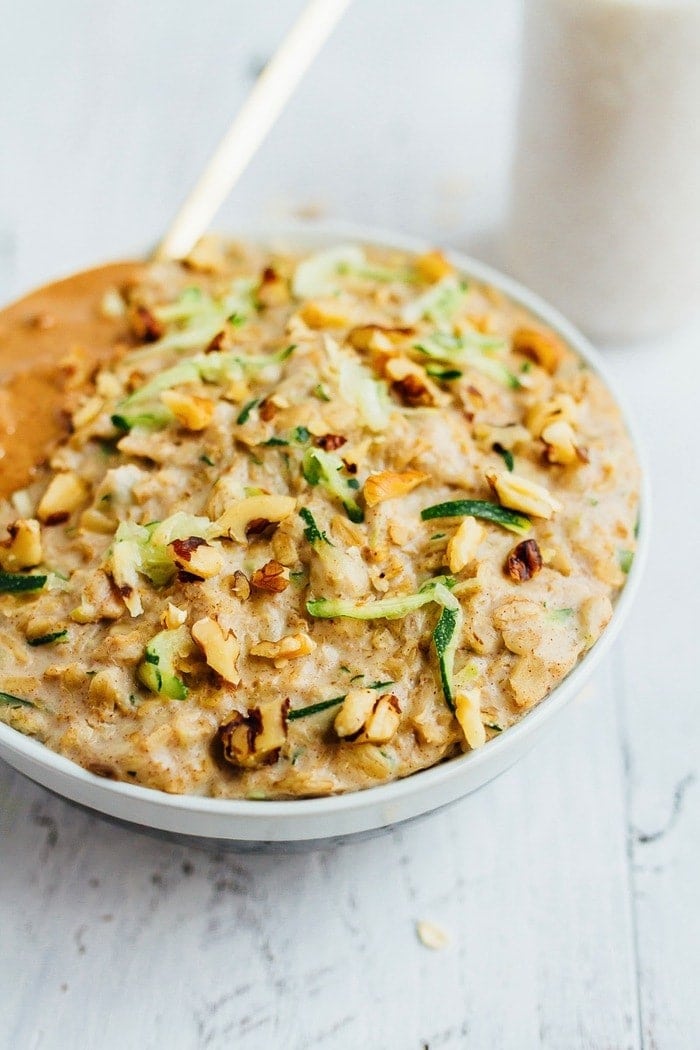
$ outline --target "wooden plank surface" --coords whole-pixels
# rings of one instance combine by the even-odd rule
[[[86,815],[0,767],[0,1048],[241,1048],[495,1048],[694,1050],[700,1043],[700,1004],[695,994],[700,938],[697,899],[700,711],[696,654],[695,524],[700,518],[695,443],[700,327],[641,349],[619,349],[609,360],[643,427],[656,491],[655,549],[640,601],[611,659],[534,752],[496,782],[442,814],[366,842],[296,856],[224,855],[162,842]],[[301,6],[297,3],[123,1],[101,9],[80,0],[55,5],[26,0],[8,10],[0,40],[0,142],[0,292],[3,298],[56,273],[152,242],[182,197],[254,74]],[[413,232],[493,257],[493,234],[504,213],[520,6],[517,0],[358,1],[247,174],[221,220],[230,229],[252,215],[272,221],[308,209]],[[429,951],[415,937],[418,920],[436,922],[450,938],[443,951]]]

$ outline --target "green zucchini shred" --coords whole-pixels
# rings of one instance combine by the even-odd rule
[[[382,599],[360,605],[349,600],[320,598],[307,600],[306,606],[309,613],[318,618],[349,618],[361,620],[384,619],[399,619],[431,602],[437,601],[444,604],[457,605],[457,600],[449,592],[455,581],[450,577],[440,576],[427,581],[417,593]],[[452,601],[444,599],[447,594]]]
[[[425,508],[421,512],[421,517],[424,521],[448,517],[471,516],[490,521],[503,527],[519,535],[526,535],[530,530],[532,521],[526,516],[489,501],[464,499],[441,503]]]
[[[509,389],[519,389],[522,385],[516,375],[499,360],[491,355],[504,348],[505,342],[499,337],[487,336],[477,332],[470,332],[458,337],[442,332],[437,332],[422,339],[414,348],[424,355],[434,360],[446,362],[450,364],[471,367]]]
[[[164,630],[155,635],[147,645],[144,654],[144,659],[137,669],[137,676],[140,682],[152,692],[176,700],[185,700],[188,694],[188,688],[177,674],[175,668],[175,662],[178,656],[189,644],[189,632],[185,626],[172,630]]]
[[[37,647],[55,643],[66,639],[68,635],[68,630],[66,628],[52,632],[39,636],[31,638],[27,638],[27,644],[33,647]]]
[[[433,642],[437,657],[441,683],[444,697],[449,709],[454,711],[454,661],[462,624],[462,613],[460,607],[454,608],[443,607],[439,618],[433,632]]]
[[[494,451],[501,456],[504,461],[506,467],[509,472],[513,472],[514,468],[514,457],[513,452],[497,443],[493,447]]]
[[[311,716],[336,706],[343,702],[346,698],[347,694],[343,695],[309,705],[305,707],[290,710],[287,717],[288,721],[292,721]],[[363,687],[370,689],[375,690],[393,685],[394,681],[378,681]]]
[[[330,541],[324,531],[320,530],[310,510],[304,507],[300,509],[299,514],[306,525],[303,531],[306,539],[312,546],[318,543],[323,542],[330,545]]]
[[[246,403],[236,419],[236,423],[239,425],[245,424],[248,420],[252,411],[260,404],[261,398],[255,398]]]
[[[34,703],[23,698],[18,697],[12,694],[0,691],[0,706],[19,707],[37,707]]]
[[[618,549],[618,563],[623,573],[627,575],[631,570],[634,558],[634,551],[627,549]]]
[[[120,431],[128,432],[137,427],[148,429],[160,429],[170,424],[174,419],[173,413],[163,404],[156,404],[137,407],[132,411],[126,407],[111,415],[111,422]]]
[[[340,501],[350,520],[356,523],[364,521],[364,512],[357,502],[354,495],[354,486],[350,483],[356,480],[344,477],[342,473],[345,469],[343,461],[337,453],[330,453],[316,447],[310,447],[305,451],[302,461],[302,472],[305,479],[311,486],[322,485],[328,493]]]
[[[11,572],[0,571],[0,593],[18,594],[40,590],[44,587],[48,579],[47,575],[17,573]]]
[[[290,710],[287,716],[287,721],[292,721],[311,716],[338,705],[342,703],[345,699],[346,694],[339,696],[304,707]]]

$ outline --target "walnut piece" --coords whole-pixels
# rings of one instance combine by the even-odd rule
[[[20,519],[6,527],[9,535],[7,540],[0,542],[0,566],[4,571],[12,572],[35,567],[43,561],[43,555],[40,523],[35,519]]]
[[[294,511],[296,503],[294,497],[263,494],[249,497],[236,501],[228,507],[215,523],[218,535],[227,536],[245,544],[250,526],[260,522],[276,524],[282,521]]]
[[[76,474],[70,471],[57,474],[53,476],[39,503],[37,514],[40,521],[48,525],[52,525],[65,522],[78,507],[87,500],[88,492],[88,485]]]
[[[543,560],[536,540],[530,539],[521,542],[510,552],[506,560],[505,567],[506,575],[516,582],[523,582],[529,580],[540,571],[543,565]]]
[[[288,660],[302,657],[308,655],[316,649],[316,644],[310,636],[304,633],[289,635],[277,641],[262,640],[252,645],[249,651],[250,655],[271,660],[278,669],[284,666]]]
[[[415,470],[409,470],[402,472],[387,470],[369,476],[365,482],[363,492],[367,506],[373,507],[382,502],[405,495],[424,482],[429,479],[429,475],[423,472]]]
[[[472,516],[466,516],[454,534],[448,541],[446,550],[448,565],[452,573],[457,573],[461,571],[475,558],[478,547],[485,535],[485,528]]]
[[[203,579],[207,579],[217,575],[223,567],[223,555],[220,550],[207,544],[205,540],[200,537],[190,537],[183,539],[177,539],[168,545],[168,550],[171,555],[176,566],[187,574]]]
[[[289,583],[289,574],[287,569],[277,561],[271,560],[260,568],[254,571],[250,579],[251,586],[259,590],[271,593],[280,593],[288,587]]]
[[[397,730],[400,723],[401,709],[398,698],[393,694],[384,694],[378,698],[372,689],[355,689],[348,693],[334,721],[335,732],[341,738],[352,742],[380,744],[388,742]]]
[[[455,715],[464,735],[465,741],[469,748],[474,749],[481,747],[486,743],[486,733],[481,717],[480,689],[476,688],[459,692],[455,695]]]
[[[486,475],[487,480],[497,495],[503,506],[527,514],[547,519],[551,518],[555,512],[561,510],[561,504],[552,496],[547,488],[525,477],[514,473],[496,472]]]
[[[191,631],[192,637],[203,651],[207,664],[227,681],[234,685],[240,683],[240,675],[236,665],[240,650],[240,646],[233,632],[224,630],[218,622],[207,616],[197,621],[192,627]]]
[[[256,768],[276,761],[287,736],[287,719],[291,701],[286,697],[284,700],[276,700],[259,707],[250,708],[244,715],[236,711],[227,723],[220,726],[217,732],[217,737],[221,743],[225,760],[235,766],[242,768]]]
[[[538,329],[522,327],[515,331],[513,338],[513,349],[532,360],[551,374],[555,373],[563,356],[563,351],[560,341],[552,334]]]

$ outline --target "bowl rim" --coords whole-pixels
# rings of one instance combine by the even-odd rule
[[[649,476],[642,445],[625,403],[599,354],[584,335],[555,308],[513,278],[455,249],[443,248],[444,253],[464,275],[494,286],[557,332],[604,382],[622,415],[640,467],[639,525],[636,554],[624,585],[615,602],[612,619],[597,642],[550,694],[516,723],[481,748],[444,761],[400,779],[351,792],[317,798],[278,800],[230,799],[173,794],[135,784],[99,777],[34,739],[0,722],[0,757],[10,755],[27,761],[18,763],[33,780],[41,778],[26,770],[27,765],[54,773],[63,786],[51,789],[101,812],[111,812],[101,801],[122,798],[122,812],[131,800],[149,812],[149,819],[125,817],[150,827],[172,827],[172,811],[194,817],[205,814],[231,820],[232,839],[255,840],[255,834],[241,833],[235,822],[243,817],[246,824],[264,818],[266,838],[270,841],[270,828],[280,822],[282,832],[271,836],[275,840],[318,838],[314,822],[336,814],[364,814],[363,828],[381,826],[379,821],[367,819],[371,811],[389,814],[395,806],[415,801],[415,797],[464,778],[464,791],[451,789],[450,798],[457,798],[471,790],[467,783],[475,774],[480,785],[505,768],[530,745],[537,733],[575,696],[610,649],[635,598],[649,551],[651,505]],[[354,223],[320,221],[269,225],[241,223],[236,233],[223,236],[267,244],[283,244],[303,250],[320,250],[342,240],[420,254],[436,246],[430,240]],[[207,831],[189,826],[188,835],[208,835]],[[416,813],[434,808],[430,804],[417,808]],[[494,774],[483,776],[487,767],[494,766]],[[296,826],[286,831],[283,826],[293,820]],[[393,823],[390,815],[382,823]]]

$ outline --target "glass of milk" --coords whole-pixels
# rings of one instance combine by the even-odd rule
[[[637,339],[658,335],[688,319],[700,306],[700,0],[526,0],[522,82],[507,245],[510,266],[515,275],[546,297],[595,338],[605,341]]]

